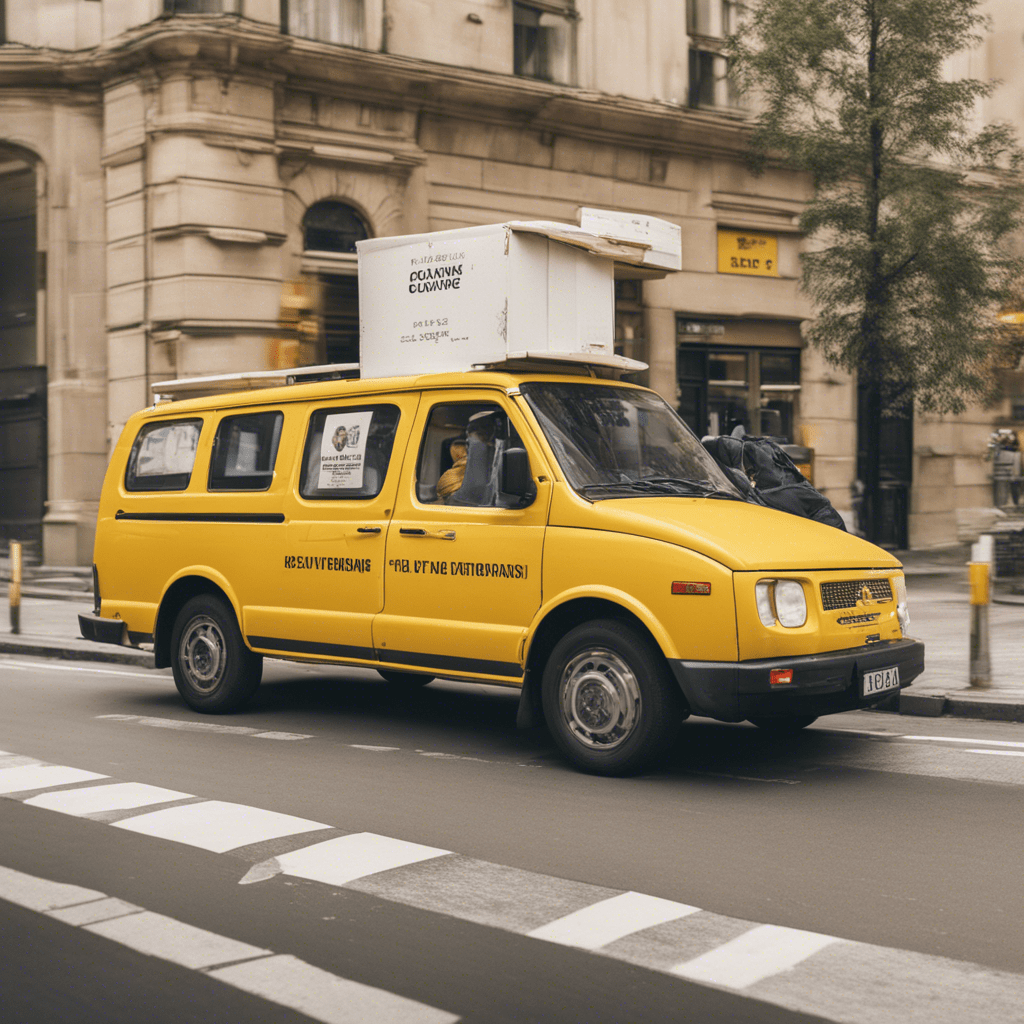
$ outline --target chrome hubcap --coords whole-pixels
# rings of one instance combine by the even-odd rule
[[[608,649],[595,649],[578,655],[569,662],[562,675],[560,687],[562,721],[578,741],[593,749],[607,750],[618,746],[631,734],[638,720],[641,702],[640,691],[636,676],[623,659]]]
[[[216,688],[222,677],[226,662],[226,646],[224,637],[217,623],[208,616],[202,615],[191,620],[183,632],[180,644],[180,663],[191,685],[200,691],[209,692]]]

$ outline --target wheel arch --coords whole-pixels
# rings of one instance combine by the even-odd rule
[[[218,573],[203,567],[190,567],[179,572],[166,588],[160,600],[154,631],[154,648],[155,664],[157,668],[167,668],[171,663],[170,651],[172,634],[175,620],[182,607],[192,598],[201,594],[210,594],[224,599],[232,609],[241,630],[242,623],[239,605],[228,582]]]
[[[547,659],[558,640],[570,630],[585,622],[603,619],[610,619],[630,624],[648,636],[663,656],[667,658],[666,649],[672,650],[670,639],[650,611],[625,595],[610,590],[568,593],[556,603],[541,610],[530,632],[526,656],[525,675],[516,723],[523,728],[535,726],[544,721],[540,698],[542,673]]]

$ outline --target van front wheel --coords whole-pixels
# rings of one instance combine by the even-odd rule
[[[623,776],[637,773],[651,766],[665,751],[675,737],[683,717],[681,697],[672,680],[660,651],[647,636],[628,624],[610,619],[579,625],[554,646],[543,673],[542,692],[545,719],[555,742],[575,767],[594,774]]]
[[[171,638],[171,663],[176,686],[185,703],[194,710],[205,713],[225,713],[238,710],[250,699],[260,683],[263,659],[245,646],[233,610],[222,600],[212,595],[199,595],[187,601],[176,617]]]

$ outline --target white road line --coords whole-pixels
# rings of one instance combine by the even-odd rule
[[[222,725],[218,723],[200,722],[144,716],[117,714],[97,715],[98,720],[108,720],[164,729],[186,731],[241,735],[257,738],[280,740],[295,740],[312,738],[311,735],[285,732],[267,731],[252,727]]]
[[[36,912],[46,912],[54,909],[86,903],[105,898],[105,894],[97,891],[69,884],[57,883],[19,872],[13,869],[0,866],[0,898]]]
[[[626,892],[577,911],[551,922],[528,933],[529,937],[590,950],[594,950],[633,933],[699,912],[700,908],[635,892]]]
[[[281,955],[210,971],[210,976],[265,999],[297,1010],[327,1024],[363,1024],[374,1021],[390,1024],[453,1024],[460,1019],[455,1015],[400,996],[336,976],[288,955]]]
[[[39,671],[40,670],[93,674],[146,679],[152,682],[166,683],[170,677],[155,674],[155,670],[147,673],[82,667],[75,665],[66,665],[56,664],[51,661],[36,663],[12,661],[0,658],[0,667]]]
[[[222,936],[149,911],[141,911],[117,918],[83,926],[86,931],[99,935],[143,953],[193,969],[204,969],[239,961],[272,955],[272,951]]]
[[[351,748],[375,752],[391,752],[398,751],[402,748],[397,747],[359,744],[348,744]]]
[[[279,856],[275,859],[285,874],[319,881],[335,885],[342,885],[359,878],[433,858],[448,855],[449,851],[369,833],[358,833],[336,838]]]
[[[104,811],[123,810],[155,804],[190,798],[190,794],[139,783],[114,783],[106,785],[41,794],[24,801],[25,804],[76,816],[81,816]]]
[[[102,774],[65,766],[37,764],[28,766],[11,767],[0,769],[0,794],[8,794],[24,791],[49,788],[72,783],[101,779],[110,777]]]
[[[325,824],[289,815],[222,801],[205,801],[200,803],[154,811],[112,823],[113,827],[169,840],[219,853],[271,839],[329,828]]]
[[[970,738],[920,735],[904,735],[896,738],[915,741],[962,744],[984,744],[988,746],[997,747],[1024,748],[1024,742],[1012,741],[989,740],[981,738]]]
[[[0,898],[118,943],[137,952],[197,970],[222,983],[329,1024],[363,1024],[370,1020],[393,1024],[457,1024],[458,1016],[422,1003],[334,975],[298,959],[223,936],[147,910],[96,891],[39,878],[0,866]]]
[[[690,980],[735,989],[743,989],[795,966],[822,949],[841,940],[831,936],[772,925],[759,925],[739,937],[671,969],[672,973]]]
[[[1015,757],[1024,757],[1024,751],[975,748],[971,749],[969,747],[965,752],[976,754],[980,754]]]

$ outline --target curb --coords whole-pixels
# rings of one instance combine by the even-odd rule
[[[93,644],[83,640],[82,644],[89,643],[89,647],[69,647],[66,642],[23,638],[17,639],[6,636],[0,639],[0,653],[28,655],[65,660],[77,660],[129,665],[155,670],[155,660],[152,652],[119,647],[112,645]]]
[[[913,694],[904,692],[878,705],[875,710],[904,716],[927,717],[948,717],[1007,722],[1024,722],[1024,687],[1019,701],[1001,700],[961,693],[947,694]]]

